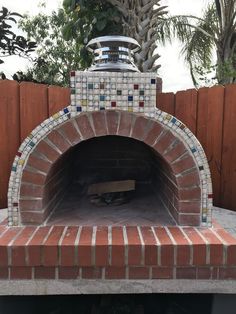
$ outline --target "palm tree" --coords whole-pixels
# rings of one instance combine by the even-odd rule
[[[213,54],[215,51],[216,57],[216,78],[219,84],[227,84],[235,82],[236,72],[236,0],[216,0],[207,7],[202,18],[192,17],[197,23],[194,25],[189,24],[192,29],[182,40],[184,43],[183,53],[185,54],[186,61],[189,63],[192,76],[194,83],[197,84],[197,74],[199,74],[199,69],[209,69],[212,64]]]
[[[236,39],[236,0],[216,0],[208,6],[202,18],[191,16],[169,16],[165,6],[160,6],[160,0],[109,0],[105,1],[97,0],[64,0],[64,5],[68,13],[73,13],[74,21],[70,23],[66,29],[68,34],[72,34],[71,29],[75,29],[74,36],[80,36],[82,42],[87,43],[92,37],[113,34],[117,34],[129,36],[137,40],[141,47],[140,52],[135,54],[136,63],[141,72],[154,72],[161,66],[155,63],[160,58],[156,48],[158,43],[164,43],[171,40],[175,37],[184,43],[183,53],[189,65],[193,81],[197,86],[197,74],[199,74],[199,69],[208,69],[212,64],[212,56],[214,51],[216,51],[217,59],[216,76],[219,83],[224,84],[230,83],[234,81],[236,65],[235,55]],[[88,57],[85,53],[84,58],[90,62]],[[67,40],[72,35],[68,35]]]
[[[161,66],[156,64],[157,59],[160,57],[156,50],[158,42],[163,42],[167,39],[171,39],[171,32],[168,26],[171,20],[171,25],[175,25],[175,31],[181,36],[178,32],[186,34],[186,26],[184,30],[180,29],[184,25],[181,17],[170,18],[167,14],[166,6],[160,6],[160,0],[109,0],[105,1],[99,0],[64,0],[63,4],[67,13],[73,16],[73,21],[69,23],[65,29],[64,34],[69,34],[64,38],[69,39],[74,36],[79,36],[85,45],[92,37],[115,34],[128,36],[137,40],[141,47],[140,52],[135,54],[136,64],[141,72],[154,72]],[[88,55],[84,55],[86,59]]]
[[[110,3],[116,7],[121,14],[122,18],[123,30],[123,35],[131,37],[137,40],[140,44],[141,48],[140,52],[135,54],[136,63],[138,67],[141,72],[156,71],[161,65],[156,65],[156,61],[160,56],[156,51],[157,45],[157,41],[160,35],[157,31],[158,26],[163,18],[167,14],[166,10],[167,6],[160,6],[160,0],[109,0]]]

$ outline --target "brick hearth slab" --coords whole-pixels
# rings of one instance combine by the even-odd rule
[[[212,228],[179,227],[175,226],[163,227],[138,226],[134,227],[100,227],[81,226],[9,227],[3,224],[0,227],[0,279],[124,279],[176,279],[223,280],[236,279],[236,238],[219,226]]]

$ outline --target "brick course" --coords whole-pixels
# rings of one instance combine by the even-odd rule
[[[74,226],[30,227],[15,228],[11,227],[3,228],[0,235],[0,279],[75,279],[79,278],[90,279],[190,279],[236,279],[236,266],[234,254],[236,247],[236,239],[224,230],[220,228],[212,229],[199,229],[188,227],[184,228],[178,227],[108,227],[78,227]]]

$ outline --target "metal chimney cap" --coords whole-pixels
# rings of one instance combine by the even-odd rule
[[[92,52],[97,48],[101,48],[109,44],[110,47],[113,41],[115,46],[117,46],[118,43],[122,43],[122,46],[125,47],[129,48],[134,53],[140,50],[141,47],[138,42],[134,39],[129,37],[116,35],[111,35],[107,36],[103,36],[95,38],[89,41],[89,42],[86,47],[88,51]]]

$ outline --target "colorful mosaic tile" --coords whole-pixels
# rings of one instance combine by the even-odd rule
[[[115,109],[128,110],[134,112],[148,112],[155,107],[156,101],[156,76],[152,73],[130,73],[108,72],[82,72],[76,71],[71,77],[71,87],[72,91],[71,96],[71,106],[84,107],[80,110],[84,112],[86,111],[110,109]],[[72,110],[72,115],[77,112],[79,110]],[[83,103],[83,99],[89,101],[89,103]],[[148,90],[148,94],[145,96],[145,90]],[[116,101],[116,105],[114,105],[114,101]]]

